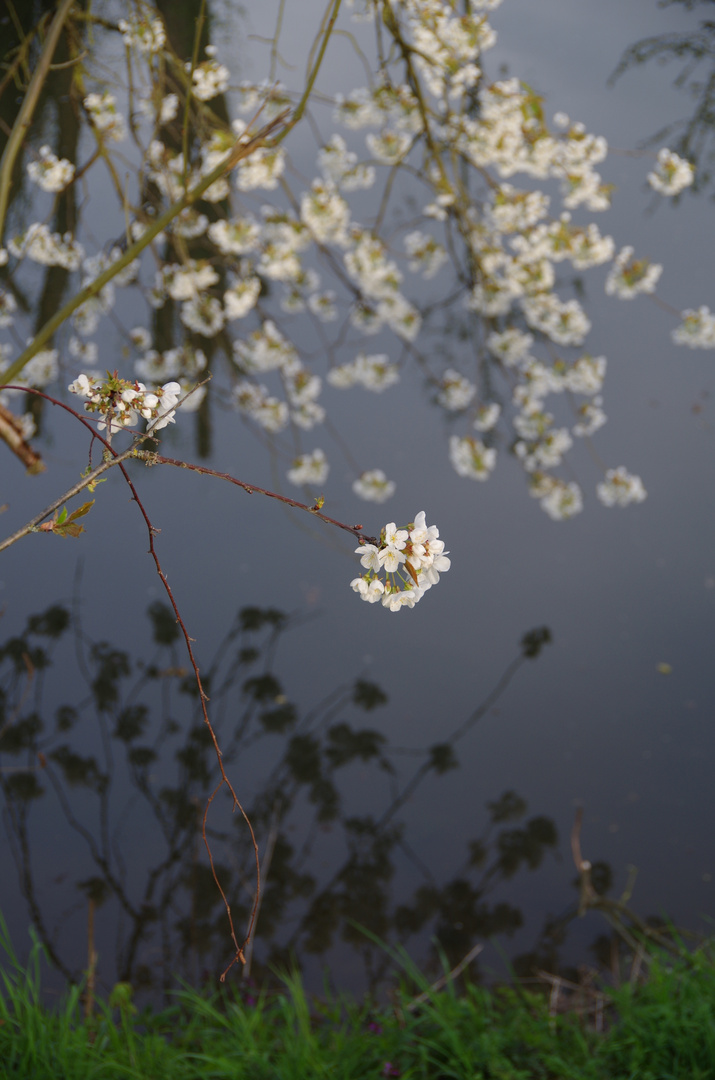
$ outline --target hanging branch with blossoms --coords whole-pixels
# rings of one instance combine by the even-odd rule
[[[57,378],[59,353],[48,344],[72,321],[66,350],[96,380],[91,364],[100,358],[96,336],[116,303],[117,287],[144,295],[149,314],[165,310],[185,343],[162,351],[149,328],[137,324],[127,335],[136,377],[148,394],[175,382],[185,394],[208,364],[202,342],[218,341],[230,355],[221,387],[238,413],[274,441],[290,483],[309,489],[327,482],[330,457],[321,446],[294,448],[329,419],[321,399],[323,385],[383,394],[399,383],[410,361],[422,367],[429,397],[462,432],[448,437],[448,457],[458,476],[479,481],[490,479],[502,448],[509,448],[526,473],[529,492],[553,519],[570,518],[584,506],[581,486],[558,473],[576,439],[591,439],[607,420],[602,397],[607,360],[582,350],[592,324],[577,297],[563,298],[555,292],[555,266],[564,264],[579,272],[611,262],[605,292],[624,301],[653,293],[663,268],[601,233],[596,223],[574,219],[582,210],[604,213],[614,194],[596,169],[607,158],[607,141],[558,111],[549,125],[538,93],[517,78],[489,83],[483,64],[497,37],[487,18],[502,0],[471,0],[463,11],[451,0],[362,0],[346,5],[357,24],[375,22],[375,78],[371,85],[334,96],[333,119],[352,137],[364,128],[367,158],[338,131],[316,144],[317,175],[302,193],[289,186],[287,133],[311,109],[313,130],[321,128],[321,98],[314,95],[316,77],[340,12],[340,0],[331,0],[316,39],[306,85],[296,96],[275,80],[236,83],[212,45],[185,66],[172,51],[160,15],[149,3],[126,3],[116,26],[127,52],[132,117],[126,122],[117,95],[93,82],[91,63],[79,64],[82,112],[97,147],[85,165],[58,157],[46,143],[28,151],[27,176],[42,191],[60,198],[95,161],[105,161],[116,186],[115,147],[131,138],[140,154],[135,203],[119,185],[130,245],[89,256],[76,235],[55,233],[41,220],[8,235],[1,253],[11,281],[31,261],[81,274],[84,287],[16,358],[3,346],[4,378],[40,388]],[[693,181],[691,165],[664,148],[647,178],[654,191],[673,196]],[[440,370],[420,343],[426,334],[453,323],[464,327],[470,346]],[[396,485],[374,461],[357,465],[353,494],[378,504],[394,496]],[[710,348],[715,321],[703,307],[685,312],[674,342]],[[400,178],[423,207],[414,220],[386,237],[383,226]],[[601,503],[622,506],[645,497],[643,482],[619,466],[620,499],[605,498],[609,469],[595,488]],[[356,222],[349,196],[375,188],[384,179],[375,219]],[[509,183],[516,175],[560,184],[562,208],[550,216],[551,195]],[[429,305],[407,298],[405,271],[436,284]],[[18,320],[14,290],[0,287],[0,323],[9,328]],[[286,318],[301,314],[316,344],[298,346]],[[382,352],[352,346],[353,337],[381,334]],[[212,104],[223,100],[234,115],[228,126]],[[141,256],[150,251],[157,266],[152,284]],[[240,114],[258,115],[265,127],[259,134]],[[328,362],[322,373],[307,361],[319,351]],[[205,388],[187,400],[187,408],[199,408]]]

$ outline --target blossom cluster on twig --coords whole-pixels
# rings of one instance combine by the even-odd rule
[[[157,431],[174,422],[177,404],[181,395],[181,387],[177,382],[171,381],[151,391],[142,383],[119,378],[115,373],[102,380],[93,375],[80,374],[68,387],[70,392],[86,399],[84,406],[86,412],[99,414],[98,431],[106,430],[110,436],[128,428],[136,427],[141,418],[147,420],[152,431]]]
[[[432,586],[439,582],[440,574],[450,570],[451,562],[444,550],[444,542],[439,539],[439,529],[434,525],[426,526],[426,513],[421,510],[405,529],[398,529],[393,521],[382,529],[378,544],[364,543],[355,550],[366,573],[352,580],[351,587],[368,604],[380,602],[391,611],[397,611],[404,607],[412,608]]]

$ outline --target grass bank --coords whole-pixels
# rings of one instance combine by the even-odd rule
[[[408,972],[421,998],[403,988],[389,1008],[346,1000],[309,1001],[297,977],[286,978],[285,993],[249,999],[229,990],[212,998],[190,990],[178,991],[175,1006],[160,1012],[134,1010],[130,988],[119,984],[107,1002],[97,1001],[93,1017],[85,1018],[80,988],[70,988],[60,1007],[49,1011],[42,1002],[42,949],[37,945],[25,969],[9,950],[2,966],[0,1002],[0,1077],[28,1080],[85,1080],[103,1078],[157,1080],[304,1080],[324,1077],[339,1080],[386,1077],[475,1080],[710,1080],[715,1077],[715,956],[712,949],[702,948],[687,962],[651,956],[647,980],[605,992],[602,1031],[574,1012],[551,1016],[548,997],[515,988],[488,990],[469,984],[457,994],[451,985],[433,992],[415,969]]]

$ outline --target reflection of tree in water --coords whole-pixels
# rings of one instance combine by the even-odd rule
[[[457,744],[497,700],[521,665],[551,639],[546,628],[525,635],[519,652],[484,703],[442,742],[423,749],[391,747],[379,729],[362,727],[355,717],[383,706],[388,699],[378,686],[362,678],[335,689],[311,710],[302,712],[288,698],[274,668],[279,639],[297,622],[275,609],[243,608],[203,674],[226,764],[240,770],[247,807],[258,837],[263,874],[254,972],[304,954],[323,955],[341,939],[361,950],[372,983],[385,973],[387,957],[368,946],[357,922],[384,939],[406,941],[430,931],[450,961],[459,961],[478,938],[515,931],[522,923],[522,912],[492,894],[522,868],[536,869],[558,838],[553,823],[543,816],[526,819],[527,805],[512,791],[487,804],[488,825],[467,843],[466,857],[451,880],[440,882],[411,846],[398,812],[427,777],[443,775],[458,765]],[[77,617],[58,604],[29,619],[23,633],[0,646],[0,773],[7,831],[31,918],[65,977],[78,978],[77,957],[67,960],[54,925],[87,912],[84,899],[58,920],[58,899],[41,888],[36,868],[44,864],[42,828],[58,811],[85,848],[80,871],[67,870],[92,911],[111,901],[117,907],[117,977],[138,985],[167,987],[177,970],[195,979],[225,958],[228,937],[225,914],[200,837],[206,796],[216,786],[216,766],[208,733],[197,708],[193,678],[180,664],[177,627],[168,608],[156,602],[148,608],[156,651],[143,661],[105,641],[88,640]],[[207,830],[218,874],[237,920],[247,922],[253,905],[252,848],[244,824],[213,811]],[[69,671],[64,656],[75,644],[79,688],[72,701],[50,709],[52,671]],[[398,855],[409,859],[424,879],[410,900],[395,904],[391,891]],[[334,872],[320,881],[313,867],[328,844]],[[110,920],[109,906],[97,914],[97,925]],[[414,773],[405,777],[404,761],[414,762]],[[380,805],[379,776],[387,789]]]
[[[0,24],[3,50],[2,66],[3,77],[0,81],[0,157],[4,151],[22,102],[22,96],[12,92],[17,81],[28,80],[41,52],[41,43],[55,6],[46,0],[30,2],[13,3],[12,14],[8,11]],[[35,124],[47,134],[47,140],[58,157],[76,161],[78,152],[80,124],[68,36],[60,35],[54,57],[53,68],[49,71],[35,114]],[[3,283],[10,291],[20,311],[32,314],[33,333],[37,333],[62,304],[70,284],[71,274],[66,267],[51,265],[44,270],[41,286],[31,296],[14,276],[2,271]],[[77,202],[78,189],[72,185],[55,196],[48,226],[61,235],[76,232],[79,218]],[[16,200],[20,208],[18,219],[25,211],[28,197],[26,172],[19,157],[15,164],[9,196],[11,206]],[[36,427],[40,429],[44,402],[38,397],[28,396],[24,408],[32,414]]]
[[[684,89],[697,102],[690,117],[665,126],[653,135],[649,141],[652,145],[665,143],[696,166],[693,190],[703,190],[712,183],[715,157],[715,22],[705,18],[697,29],[656,35],[638,41],[626,50],[611,78],[611,83],[632,68],[654,60],[664,63],[671,60],[683,62],[674,86]],[[715,0],[664,0],[660,6],[680,5],[689,11],[704,5],[711,13],[715,8]]]

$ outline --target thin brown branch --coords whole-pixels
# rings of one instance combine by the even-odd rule
[[[322,513],[317,503],[311,506],[278,493],[240,480],[229,474],[187,462],[180,459],[167,458],[151,451],[136,450],[134,456],[144,461],[149,465],[160,464],[174,466],[220,479],[239,487],[249,494],[260,494],[309,513],[325,522],[350,533],[362,543],[377,543],[376,538],[362,535],[362,524],[349,525]]]
[[[243,949],[251,934],[254,926],[260,893],[260,857],[254,832],[250,821],[226,773],[223,763],[221,750],[207,711],[207,698],[193,650],[192,642],[155,548],[154,540],[157,530],[153,525],[130,477],[127,472],[124,463],[125,459],[138,454],[135,445],[120,455],[112,446],[110,442],[97,434],[89,422],[74,409],[40,391],[26,388],[20,388],[44,398],[68,412],[83,424],[103,445],[107,458],[100,467],[82,481],[80,487],[85,487],[95,475],[115,465],[119,467],[143,518],[147,528],[149,539],[149,551],[181,631],[197,685],[203,718],[211,737],[221,776],[221,780],[209,799],[204,813],[202,835],[208,854],[214,879],[225,904],[232,939],[236,951],[233,959],[221,976],[222,981],[235,962],[246,962]],[[218,792],[225,784],[231,795],[234,809],[238,808],[248,826],[254,851],[256,870],[256,897],[243,946],[239,946],[232,918],[230,905],[216,873],[213,857],[206,833],[206,820],[212,802]],[[0,550],[14,541],[12,537],[0,546]],[[54,511],[48,508],[41,516],[40,520]],[[32,526],[25,526],[22,535],[32,530]],[[62,504],[64,498],[57,503]]]
[[[263,890],[269,873],[275,847],[278,838],[280,821],[279,804],[275,803],[273,810],[270,827],[260,871],[262,888],[260,892],[256,894],[254,901],[254,915],[251,932],[248,936],[244,945],[244,958],[243,978],[246,979],[250,976],[257,923],[260,912]]]

